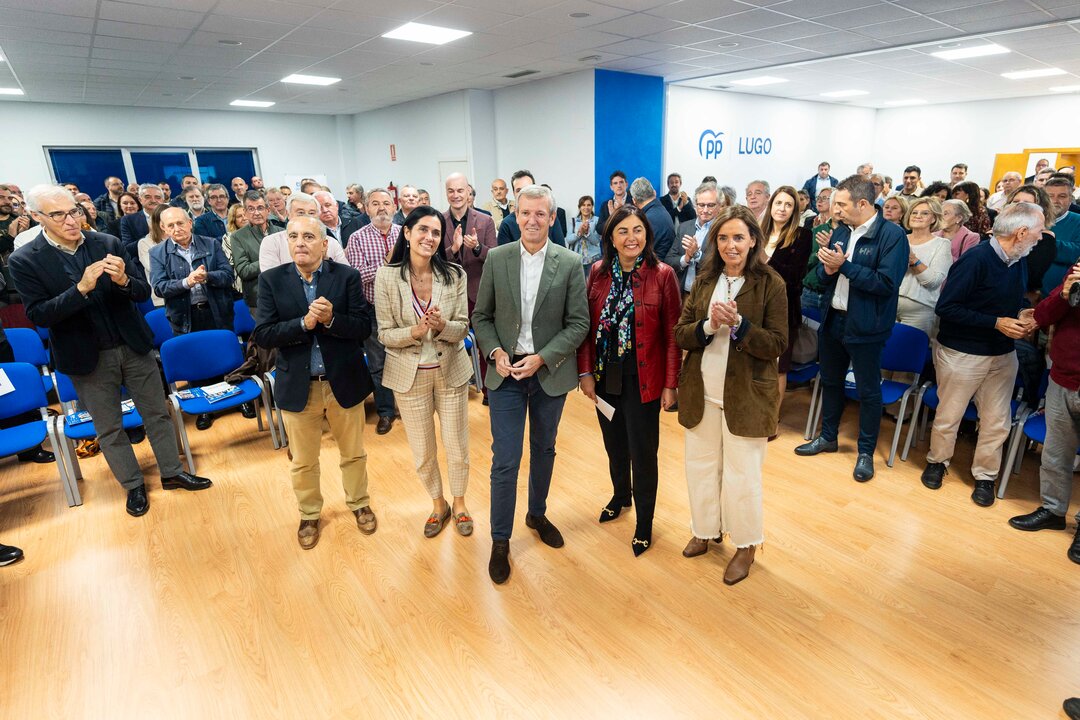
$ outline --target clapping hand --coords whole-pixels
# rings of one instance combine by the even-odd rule
[[[692,262],[694,255],[698,252],[699,246],[695,236],[684,235],[681,242],[687,263]]]
[[[317,321],[325,325],[331,323],[333,316],[333,306],[331,302],[324,297],[320,296],[309,305],[309,312],[313,313]]]
[[[465,247],[471,250],[475,248],[479,245],[478,236],[474,233],[470,234],[463,234],[463,243]]]
[[[123,259],[109,253],[101,262],[103,263],[103,272],[109,276],[116,285],[125,286],[129,283]]]
[[[458,253],[464,241],[462,230],[460,224],[454,232],[451,249],[452,253]]]
[[[821,247],[817,254],[819,260],[824,267],[827,274],[832,275],[837,273],[846,260],[846,255],[840,250],[834,250],[829,247]]]
[[[816,234],[815,238],[820,248],[828,247],[829,243],[830,243],[833,231],[831,230],[821,230]]]
[[[738,314],[736,302],[732,300],[727,302],[717,301],[712,303],[710,307],[710,323],[714,329],[718,330],[722,326],[736,327],[738,320]]]
[[[105,259],[89,264],[85,269],[82,277],[77,284],[77,288],[80,293],[85,296],[89,294],[96,286],[98,280],[105,270]]]
[[[423,320],[431,330],[437,333],[441,332],[446,327],[446,320],[441,317],[441,309],[436,305],[429,308],[425,314]]]
[[[187,278],[188,285],[191,286],[205,283],[207,279],[207,271],[205,266],[200,266],[193,269]]]

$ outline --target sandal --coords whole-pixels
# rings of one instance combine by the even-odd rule
[[[439,534],[444,527],[451,514],[451,509],[449,504],[441,515],[434,512],[428,517],[424,527],[424,534],[426,538],[432,538]]]
[[[463,536],[468,536],[472,534],[473,530],[473,519],[465,512],[455,514],[454,518],[455,526],[458,533]]]

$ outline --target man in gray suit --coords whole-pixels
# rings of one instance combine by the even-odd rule
[[[713,220],[719,212],[719,194],[715,183],[707,182],[700,185],[695,192],[695,208],[698,214],[695,219],[684,221],[678,228],[678,241],[674,243],[664,261],[675,269],[679,280],[679,285],[683,298],[690,291],[705,253],[707,236]]]
[[[485,381],[489,394],[493,457],[491,471],[491,530],[493,543],[489,569],[491,580],[501,584],[510,577],[509,543],[514,521],[517,479],[522,455],[526,416],[530,426],[529,502],[525,525],[537,531],[544,544],[557,548],[564,544],[560,531],[546,518],[546,502],[554,463],[556,434],[567,392],[577,387],[576,351],[589,330],[588,306],[579,255],[547,239],[549,229],[555,221],[556,202],[549,189],[534,184],[520,190],[515,217],[522,239],[490,250],[483,270],[472,319],[478,344],[496,372],[488,372]]]

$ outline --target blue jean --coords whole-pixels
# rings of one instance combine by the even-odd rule
[[[385,363],[385,349],[374,333],[364,341],[364,345],[368,371],[373,383],[373,396],[378,416],[394,418],[396,414],[394,394],[392,390],[382,385],[383,368]]]
[[[854,373],[859,400],[859,422],[858,453],[874,455],[882,416],[881,365],[884,342],[862,343],[846,343],[842,340],[846,318],[835,311],[830,311],[825,323],[819,331],[819,357],[822,392],[822,437],[828,441],[836,440],[845,402],[844,385],[849,363]]]
[[[537,378],[533,376],[519,381],[509,377],[505,378],[499,388],[488,393],[492,439],[491,496],[490,520],[492,540],[509,540],[512,534],[516,507],[517,481],[522,457],[526,417],[528,415],[530,456],[529,462],[528,515],[539,516],[546,514],[546,503],[554,464],[556,436],[565,401],[565,395],[551,397],[544,392]]]

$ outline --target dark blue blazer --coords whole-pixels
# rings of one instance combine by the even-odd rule
[[[234,270],[226,257],[219,241],[210,237],[193,235],[191,246],[193,250],[191,267],[177,251],[177,244],[169,239],[150,249],[151,281],[155,293],[165,300],[166,315],[175,334],[183,334],[191,331],[190,295],[191,290],[182,283],[193,268],[203,266],[207,267],[207,281],[204,286],[216,329],[233,329],[234,311]]]
[[[329,328],[319,323],[310,332],[303,328],[301,321],[309,307],[301,278],[294,263],[288,263],[261,273],[253,336],[259,347],[278,349],[276,361],[275,397],[282,410],[299,412],[306,406],[311,382],[311,354],[313,338],[317,336],[325,367],[325,373],[335,398],[342,407],[349,408],[361,403],[374,388],[363,355],[363,341],[371,335],[374,310],[365,300],[359,273],[351,267],[326,259],[323,263],[316,291],[317,296],[324,297],[333,305],[334,318]]]
[[[497,237],[497,245],[505,245],[520,240],[521,233],[517,223],[515,213],[510,213],[503,220],[498,230]],[[557,244],[565,247],[565,235],[557,219],[549,229],[548,236],[551,241]]]
[[[813,204],[816,200],[816,186],[818,177],[816,173],[803,184],[802,188],[809,196],[811,203],[811,207],[817,207]],[[834,177],[830,176],[828,179],[830,186],[835,188],[839,183]]]
[[[227,232],[227,226],[212,210],[208,210],[194,220],[192,232],[196,235],[211,237],[219,241],[222,239]]]
[[[49,328],[52,357],[57,370],[72,375],[85,375],[94,371],[98,361],[97,345],[93,322],[88,312],[90,303],[76,288],[77,283],[68,276],[58,251],[41,235],[11,255],[9,261],[13,281],[25,304],[26,315],[37,326]],[[129,285],[119,288],[106,273],[100,277],[92,294],[102,295],[125,344],[138,354],[146,354],[153,349],[153,335],[136,304],[150,299],[150,287],[143,274],[115,236],[84,230],[84,243],[94,263],[109,254],[124,258]]]
[[[816,270],[823,287],[823,318],[819,332],[823,332],[831,307],[831,302],[838,277],[842,274],[849,279],[848,309],[843,341],[847,343],[862,343],[883,342],[888,339],[896,320],[899,287],[908,267],[909,247],[905,231],[897,225],[884,219],[879,207],[874,223],[867,234],[858,241],[853,258],[844,262],[837,274],[827,275],[824,265],[819,265]],[[833,231],[830,241],[830,248],[847,250],[852,229],[842,223]]]
[[[653,232],[654,240],[654,251],[660,260],[666,257],[676,240],[674,227],[671,216],[658,199],[654,198],[641,209],[645,214]]]
[[[137,257],[137,245],[139,241],[149,233],[148,221],[144,212],[140,211],[134,214],[123,216],[120,220],[120,238],[127,252],[133,257]]]

